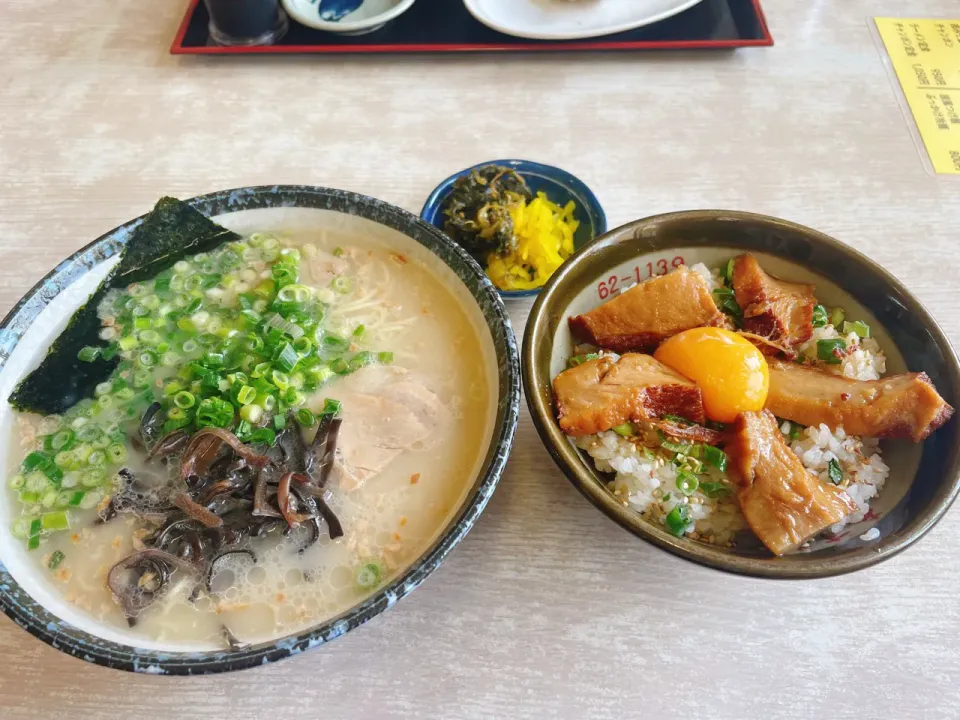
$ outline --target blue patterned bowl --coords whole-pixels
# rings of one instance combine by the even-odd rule
[[[429,576],[475,523],[499,481],[515,434],[520,400],[519,362],[516,341],[504,305],[480,267],[458,246],[435,228],[403,210],[360,194],[307,186],[274,186],[237,189],[201,196],[187,201],[202,213],[235,230],[365,226],[376,231],[401,234],[439,258],[438,267],[450,269],[445,282],[461,283],[477,304],[471,311],[484,319],[497,360],[497,409],[492,435],[478,477],[438,539],[395,580],[344,613],[310,629],[280,639],[233,650],[183,649],[158,645],[138,647],[128,636],[99,624],[55,594],[32,567],[21,544],[10,534],[11,512],[8,493],[0,492],[0,607],[14,622],[55,648],[79,658],[113,668],[155,674],[204,674],[242,669],[289,657],[339,637],[397,603]],[[116,255],[142,218],[137,218],[109,232],[58,265],[17,304],[0,325],[0,433],[9,432],[14,413],[5,401],[15,384],[33,366],[74,310],[83,303],[110,267],[109,259]]]
[[[415,0],[283,0],[284,8],[291,17],[301,24],[323,31],[345,35],[362,35],[376,31],[405,12],[414,4]]]
[[[579,249],[591,240],[607,231],[607,221],[605,213],[597,198],[587,185],[570,173],[559,168],[531,161],[508,159],[488,161],[465,169],[445,179],[429,196],[421,212],[421,219],[443,230],[445,218],[442,211],[451,193],[455,181],[476,169],[492,164],[513,169],[523,178],[534,193],[544,192],[551,201],[562,206],[572,199],[577,205],[576,217],[581,222],[574,238],[575,249]],[[527,290],[499,291],[504,298],[517,298],[537,295],[541,288]]]

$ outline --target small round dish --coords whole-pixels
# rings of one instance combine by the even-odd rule
[[[291,18],[304,25],[319,30],[345,35],[361,35],[376,31],[408,10],[416,0],[282,0],[284,7]]]
[[[666,273],[670,267],[700,263],[713,268],[739,252],[750,251],[772,273],[784,279],[816,284],[818,299],[829,306],[845,307],[867,321],[886,358],[888,373],[925,371],[945,400],[956,408],[960,395],[960,363],[946,336],[921,303],[891,274],[864,255],[823,233],[780,219],[743,212],[704,210],[665,214],[637,221],[607,233],[578,252],[553,275],[531,311],[523,341],[522,370],[528,405],[539,434],[558,466],[589,501],[628,531],[684,559],[729,572],[765,578],[818,578],[856,571],[884,561],[915,543],[943,516],[960,492],[960,423],[954,418],[919,445],[905,441],[882,441],[881,450],[891,473],[864,520],[845,527],[839,536],[817,538],[798,552],[776,557],[758,543],[721,547],[675,536],[626,505],[607,488],[610,477],[600,473],[561,431],[555,418],[551,381],[564,367],[572,346],[567,318],[599,306],[621,282]]]
[[[441,232],[398,207],[355,193],[314,186],[278,186],[232,189],[193,198],[185,202],[223,226],[244,234],[257,230],[323,229],[362,234],[421,258],[442,281],[461,298],[483,341],[490,377],[491,425],[472,484],[466,485],[436,537],[394,579],[341,614],[285,636],[229,650],[166,640],[149,640],[98,621],[56,593],[45,576],[25,556],[26,550],[8,529],[13,521],[8,493],[0,493],[0,609],[18,625],[62,652],[107,667],[151,674],[192,675],[239,670],[291,657],[337,638],[396,604],[427,578],[473,526],[497,486],[512,444],[518,420],[520,391],[518,347],[504,306],[488,279],[464,251]],[[14,412],[6,400],[16,383],[41,357],[73,311],[85,303],[135,229],[143,222],[142,216],[115,228],[57,265],[17,303],[0,325],[0,430],[10,431]],[[9,460],[0,449],[0,462]]]
[[[544,192],[549,200],[561,207],[571,200],[576,203],[577,215],[580,225],[574,237],[575,250],[581,248],[591,240],[607,231],[607,221],[605,213],[598,199],[585,183],[565,170],[536,162],[516,159],[500,159],[477,164],[448,177],[429,195],[419,216],[428,223],[442,230],[444,226],[443,208],[449,198],[455,181],[477,169],[490,165],[496,165],[511,168],[526,181],[532,192]],[[526,290],[498,290],[501,296],[507,299],[536,296],[543,288]]]

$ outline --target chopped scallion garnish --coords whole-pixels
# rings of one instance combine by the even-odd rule
[[[826,308],[822,305],[816,305],[813,312],[812,323],[813,327],[823,327],[828,324],[829,320]]]
[[[838,485],[843,481],[844,474],[837,459],[832,459],[828,461],[828,478],[833,484]]]
[[[841,338],[823,339],[817,341],[817,353],[819,360],[831,364],[840,364],[842,361],[842,352],[846,350],[846,342]]]

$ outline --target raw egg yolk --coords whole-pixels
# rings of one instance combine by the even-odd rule
[[[758,411],[763,408],[768,394],[769,378],[767,362],[761,352],[750,342],[733,332],[720,328],[704,327],[684,331],[664,341],[655,352],[654,358],[698,384],[701,390],[706,415],[710,420],[726,423],[733,422],[741,412]]]

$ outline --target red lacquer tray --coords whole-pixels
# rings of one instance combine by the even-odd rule
[[[289,33],[276,45],[244,47],[220,47],[211,43],[207,27],[209,17],[202,0],[192,0],[171,48],[172,54],[377,53],[388,52],[399,53],[491,51],[500,52],[523,51],[618,51],[660,49],[731,48],[774,45],[759,0],[706,0],[671,18],[636,30],[597,38],[558,42],[516,38],[493,31],[474,19],[459,0],[418,0],[411,9],[378,31],[365,35],[348,37],[316,30],[299,24],[291,19]]]

